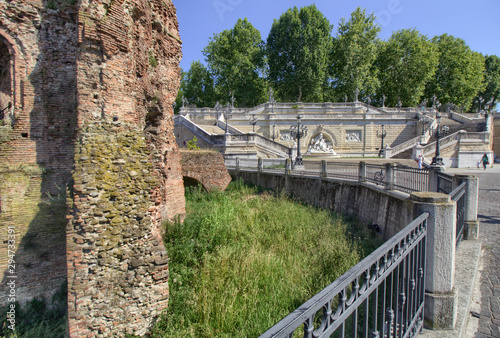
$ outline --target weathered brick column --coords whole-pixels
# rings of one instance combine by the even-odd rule
[[[455,272],[456,230],[456,203],[452,201],[449,195],[430,192],[416,192],[410,197],[414,204],[414,214],[419,215],[425,212],[429,213],[427,230],[425,292],[425,327],[432,329],[449,329],[455,326],[457,314],[457,293],[454,287]]]

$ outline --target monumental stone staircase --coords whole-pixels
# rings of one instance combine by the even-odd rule
[[[296,152],[296,148],[291,148],[255,133],[244,133],[233,126],[227,125],[227,135],[225,122],[219,119],[215,121],[200,121],[196,123],[183,115],[178,115],[173,118],[177,126],[181,125],[189,130],[206,144],[222,152],[226,158],[233,158],[237,157],[244,158],[288,158]],[[449,127],[448,135],[440,140],[440,148],[443,153],[449,148],[451,153],[462,139],[468,142],[487,143],[488,134],[482,132],[487,128],[484,119],[471,119],[464,117],[460,121],[447,117],[442,117],[440,125]],[[409,159],[414,158],[416,146],[420,145],[424,146],[424,157],[429,161],[436,147],[436,138],[427,131],[424,136],[419,136],[393,147],[390,152],[386,152],[386,158]],[[437,125],[434,119],[430,119],[430,124],[434,129]]]

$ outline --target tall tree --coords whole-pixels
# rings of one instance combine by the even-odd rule
[[[279,19],[274,21],[267,40],[267,52],[269,68],[269,80],[277,90],[278,100],[291,102],[298,101],[310,102],[323,100],[323,84],[327,75],[328,53],[331,47],[331,31],[333,27],[322,13],[313,5],[300,8],[300,10],[296,7],[289,9],[281,15]]]
[[[214,82],[207,68],[199,61],[193,61],[188,72],[183,74],[185,79],[181,83],[181,89],[184,96],[190,104],[194,104],[198,107],[213,107],[215,104],[215,95]]]
[[[403,106],[414,106],[418,104],[424,92],[426,83],[430,80],[435,73],[438,62],[438,55],[436,46],[425,36],[420,34],[416,29],[404,29],[393,33],[389,40],[380,44],[380,51],[376,63],[378,70],[380,85],[379,94],[387,96],[386,105],[395,107],[400,99]]]
[[[364,9],[358,7],[351,15],[351,17],[347,23],[343,17],[339,25],[337,36],[334,40],[331,58],[331,74],[332,78],[331,83],[335,96],[333,99],[343,101],[344,97],[353,98],[356,87],[360,92],[361,97],[375,93],[379,86],[379,82],[377,76],[377,69],[373,66],[377,56],[377,38],[380,28],[375,22],[375,18],[374,14],[367,15]]]
[[[449,103],[464,107],[466,111],[471,106],[473,98],[484,89],[484,57],[479,53],[473,51],[466,45],[465,41],[447,34],[434,37],[432,40],[437,46],[439,54],[439,62],[434,76],[429,82],[426,87],[426,95],[429,99],[435,94],[441,103]]]
[[[267,84],[263,76],[265,70],[264,53],[264,45],[259,31],[246,19],[238,19],[233,29],[229,30],[225,30],[219,34],[215,34],[203,51],[210,71],[214,77],[218,98],[224,102],[229,100],[229,92],[233,94],[236,100],[236,105],[240,107],[247,107],[254,106],[266,101]]]
[[[483,109],[486,102],[491,102],[491,109],[495,109],[500,99],[500,58],[495,55],[485,56],[485,63],[484,84],[485,88],[473,101],[476,107],[480,98],[484,101],[482,105]]]

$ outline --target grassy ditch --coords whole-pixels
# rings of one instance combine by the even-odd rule
[[[170,300],[168,309],[152,330],[152,337],[257,337],[353,266],[382,242],[375,235],[354,220],[298,203],[286,196],[274,196],[238,181],[231,183],[225,192],[206,193],[199,189],[190,189],[186,195],[188,215],[183,224],[175,223],[166,225],[165,244],[170,257]]]

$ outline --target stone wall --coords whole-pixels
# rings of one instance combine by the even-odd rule
[[[154,209],[153,189],[158,183],[158,174],[153,171],[152,157],[141,130],[118,123],[97,123],[84,126],[75,150],[75,161],[73,206],[67,231],[68,245],[67,249],[68,263],[68,312],[71,337],[82,337],[97,333],[107,336],[122,336],[126,333],[138,335],[144,334],[154,319],[168,303],[168,258],[160,235],[153,226],[151,214]]]
[[[73,165],[73,144],[76,131],[76,75],[77,7],[59,3],[60,9],[48,9],[46,1],[0,1],[0,57],[7,68],[3,73],[0,100],[0,109],[12,105],[2,114],[0,122],[0,190],[1,207],[0,216],[0,267],[2,283],[0,290],[0,305],[4,305],[7,300],[3,295],[7,291],[6,282],[9,275],[7,234],[9,227],[15,231],[15,245],[16,300],[22,303],[36,296],[48,298],[64,284],[67,276],[65,259],[66,241],[65,235],[66,215],[65,196]]]
[[[200,182],[207,191],[211,191],[215,189],[221,190],[225,190],[231,179],[224,162],[224,159],[221,153],[215,151],[197,150],[181,150],[182,157],[181,162],[185,185],[187,179],[192,179],[198,182]]]
[[[175,8],[171,0],[50,0],[21,0],[17,1],[0,1],[0,65],[5,70],[0,77],[0,110],[9,105],[0,118],[0,266],[2,281],[0,305],[5,305],[8,255],[7,230],[15,228],[15,255],[17,279],[16,300],[22,303],[34,297],[49,298],[68,280],[70,308],[70,330],[73,336],[82,336],[90,332],[116,336],[125,335],[126,327],[141,335],[154,317],[166,304],[168,293],[166,257],[159,238],[161,221],[185,214],[180,155],[173,132],[172,106],[180,83],[181,46]],[[103,216],[90,216],[97,205],[86,205],[87,200],[95,199],[93,187],[100,190],[99,198],[115,194],[118,187],[108,182],[112,177],[123,179],[108,162],[100,162],[108,148],[138,159],[128,172],[136,172],[138,177],[129,179],[144,185],[140,191],[129,191],[129,195],[138,194],[149,201],[146,209],[131,210],[130,201],[119,203],[121,215],[110,219]],[[104,146],[100,143],[121,138],[120,134],[135,139],[138,145],[110,144]],[[83,146],[90,144],[103,151],[101,155],[89,150],[88,160],[82,160]],[[72,222],[67,223],[66,191],[74,191],[75,201],[70,193],[67,203],[73,207]],[[125,280],[132,285],[127,289],[119,278],[130,268],[132,272]],[[93,175],[104,175],[105,185],[97,176],[91,184],[84,179]],[[88,297],[108,298],[105,312],[103,303]],[[100,311],[88,305],[89,298],[101,306]],[[107,242],[96,239],[105,231]],[[117,253],[115,249],[123,244],[124,253]],[[125,303],[126,314],[118,307]],[[126,169],[133,164],[117,164]],[[100,289],[104,283],[110,294]],[[139,291],[138,286],[144,286],[144,292]],[[73,190],[73,179],[78,182]],[[112,208],[108,202],[103,208]],[[100,284],[92,285],[90,279]]]
[[[384,240],[391,238],[414,219],[413,205],[409,200],[408,195],[397,192],[392,192],[377,188],[369,184],[354,182],[347,182],[333,179],[316,177],[309,177],[271,173],[235,171],[231,171],[231,176],[235,179],[242,178],[245,182],[249,182],[274,191],[285,191],[292,196],[319,208],[340,212],[347,215],[355,215],[363,222],[367,224],[377,224],[381,229]]]

